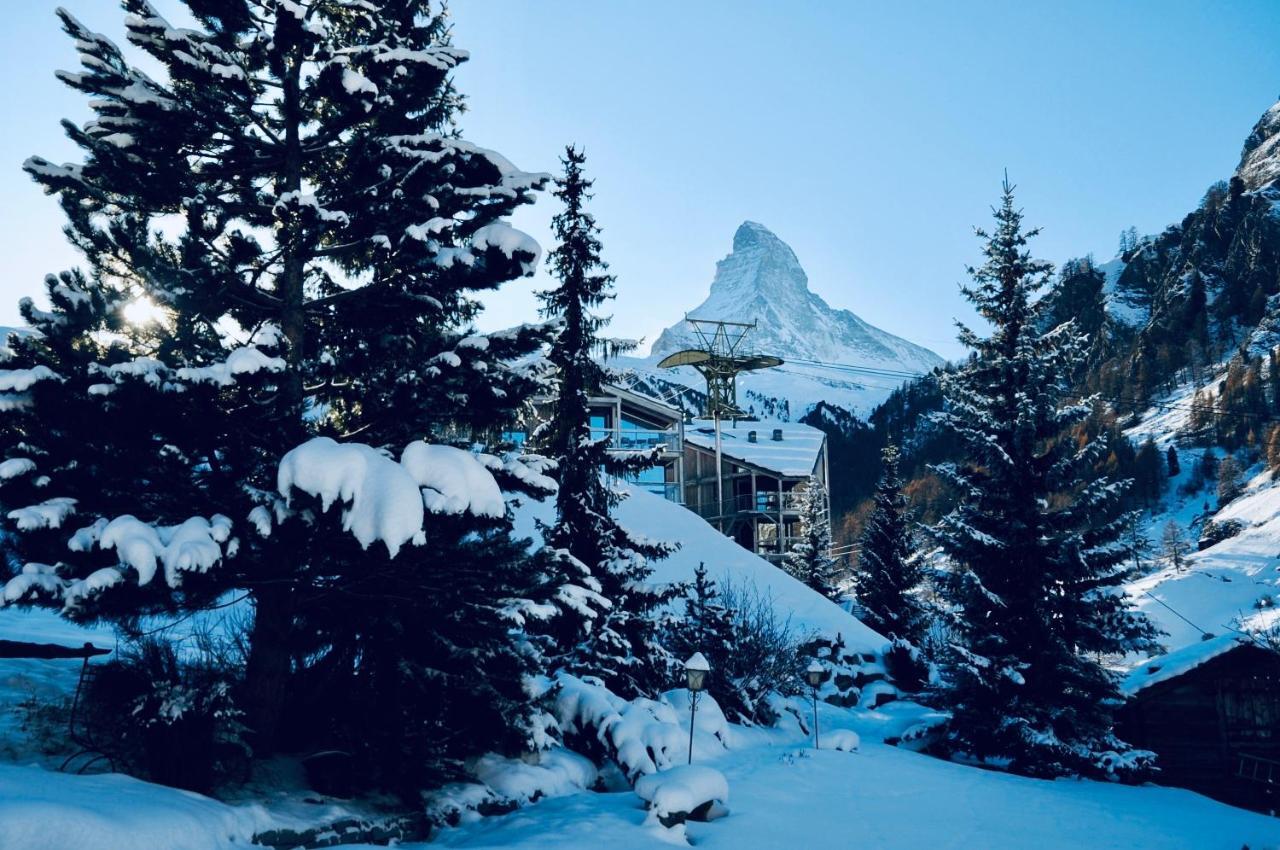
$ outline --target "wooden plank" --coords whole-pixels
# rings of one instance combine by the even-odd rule
[[[111,649],[99,648],[87,643],[80,647],[69,647],[55,644],[0,640],[0,658],[60,659],[65,658],[85,658],[109,654]]]

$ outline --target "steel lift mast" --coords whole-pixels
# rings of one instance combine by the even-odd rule
[[[686,315],[685,319],[692,327],[702,346],[673,353],[656,364],[661,368],[692,367],[704,377],[707,385],[706,416],[714,421],[715,437],[717,517],[724,512],[722,458],[721,420],[727,418],[731,421],[746,417],[746,413],[737,406],[736,381],[739,374],[782,365],[784,361],[780,357],[746,352],[743,344],[749,332],[757,327],[755,322],[747,323],[695,318]]]

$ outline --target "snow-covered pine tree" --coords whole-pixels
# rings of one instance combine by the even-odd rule
[[[839,584],[841,573],[839,561],[831,555],[831,542],[830,521],[825,490],[821,482],[812,475],[800,493],[800,534],[793,542],[783,560],[783,568],[791,575],[830,599],[838,599],[841,594]]]
[[[672,624],[670,647],[677,657],[685,658],[699,651],[710,661],[713,671],[722,671],[728,668],[727,662],[734,645],[734,620],[732,612],[723,604],[716,582],[710,577],[704,562],[695,569],[693,581],[686,590],[684,617]]]
[[[969,272],[974,282],[962,291],[993,330],[985,338],[962,326],[959,339],[976,354],[964,369],[942,377],[946,408],[938,419],[958,436],[966,452],[965,462],[937,467],[959,496],[961,502],[934,530],[951,566],[947,594],[958,610],[945,694],[953,714],[949,739],[954,750],[982,759],[1005,760],[1012,771],[1045,776],[1074,773],[1128,776],[1143,767],[1150,754],[1134,751],[1113,735],[1109,707],[1120,699],[1114,675],[1099,664],[1098,656],[1153,649],[1154,627],[1129,606],[1119,587],[1128,574],[1123,536],[1126,518],[1118,503],[1124,487],[1090,473],[1102,443],[1061,439],[1065,429],[1089,415],[1089,402],[1067,404],[1067,377],[1084,343],[1069,324],[1039,332],[1031,296],[1049,278],[1050,265],[1033,259],[1025,246],[1035,230],[1025,231],[1007,179],[992,233],[979,230],[986,262]]]
[[[520,171],[502,156],[460,139],[451,122],[461,103],[449,74],[467,55],[451,45],[446,17],[428,1],[184,0],[193,27],[173,27],[145,0],[125,0],[127,38],[163,72],[149,77],[117,45],[59,11],[84,67],[60,79],[89,98],[95,121],[64,125],[84,161],[60,166],[34,156],[25,169],[61,203],[88,268],[48,279],[49,311],[24,301],[21,312],[38,335],[13,336],[1,376],[4,530],[16,575],[3,586],[5,602],[56,605],[70,616],[131,622],[142,614],[206,607],[232,589],[245,590],[256,611],[241,704],[260,751],[277,743],[286,704],[302,705],[326,734],[346,720],[387,733],[370,769],[379,781],[403,787],[426,781],[471,752],[523,746],[531,733],[524,677],[536,659],[513,632],[523,612],[546,613],[539,589],[547,580],[511,541],[498,484],[549,493],[549,482],[515,456],[477,455],[420,440],[455,435],[470,448],[504,429],[538,385],[536,376],[511,364],[548,339],[541,325],[485,336],[469,331],[477,293],[534,271],[540,248],[503,220],[550,178]],[[151,303],[157,320],[139,328],[123,318],[128,303]]]
[[[927,615],[919,596],[914,593],[924,578],[918,563],[912,559],[911,537],[899,469],[899,451],[891,443],[882,452],[882,473],[873,498],[874,507],[862,534],[858,569],[854,576],[854,590],[866,623],[887,636],[899,637],[918,645],[927,626]]]
[[[658,450],[622,453],[611,449],[608,437],[592,436],[588,400],[599,393],[608,373],[597,359],[627,350],[626,344],[599,336],[608,320],[592,312],[612,296],[613,277],[601,257],[600,227],[587,207],[593,182],[584,175],[585,154],[570,145],[562,158],[563,174],[556,181],[555,195],[564,206],[551,223],[557,246],[549,255],[548,264],[559,285],[540,293],[543,316],[556,323],[559,330],[548,357],[555,370],[555,388],[550,417],[536,435],[538,444],[557,462],[559,484],[555,522],[544,530],[546,545],[561,568],[560,597],[567,611],[553,625],[560,648],[558,661],[574,672],[597,676],[619,695],[653,694],[669,684],[672,658],[660,641],[660,618],[666,603],[681,591],[678,587],[656,588],[650,583],[650,559],[663,557],[671,551],[668,545],[642,540],[629,533],[612,515],[623,496],[613,482],[655,465]]]

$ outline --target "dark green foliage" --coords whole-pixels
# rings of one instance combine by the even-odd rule
[[[557,323],[558,332],[548,358],[556,371],[556,389],[551,418],[534,437],[557,462],[559,483],[555,522],[543,531],[549,560],[558,568],[559,595],[567,610],[551,624],[558,647],[555,658],[573,672],[598,677],[617,694],[629,697],[654,694],[668,685],[673,659],[660,643],[658,629],[664,603],[680,592],[678,588],[654,588],[648,580],[653,571],[648,560],[668,554],[670,546],[636,539],[611,516],[621,499],[609,478],[622,478],[654,465],[657,451],[622,454],[611,450],[607,440],[592,439],[588,400],[599,393],[607,373],[595,357],[623,351],[626,347],[598,335],[606,320],[591,312],[612,297],[613,279],[600,255],[599,226],[586,207],[592,183],[583,173],[584,154],[570,146],[561,161],[565,172],[556,182],[555,194],[564,206],[551,223],[558,243],[548,262],[560,285],[541,293],[543,315]]]
[[[1149,437],[1138,448],[1135,458],[1133,483],[1129,491],[1130,495],[1140,501],[1144,507],[1151,507],[1162,495],[1166,477],[1160,453],[1153,440]]]
[[[244,738],[243,713],[236,707],[233,696],[239,672],[233,659],[204,643],[194,651],[180,653],[167,638],[149,637],[130,642],[108,661],[96,665],[78,705],[76,725],[81,743],[108,757],[114,769],[128,772],[167,785],[208,793],[218,782],[242,780],[247,775],[249,750]]]
[[[515,364],[550,337],[539,325],[481,337],[472,329],[477,294],[533,272],[540,249],[502,221],[548,180],[460,138],[452,121],[462,103],[449,78],[466,54],[451,46],[446,16],[427,0],[307,4],[305,26],[290,4],[249,4],[241,0],[187,0],[196,28],[173,28],[144,0],[126,0],[128,42],[163,72],[146,76],[120,48],[59,12],[81,55],[82,69],[61,78],[92,101],[94,122],[64,125],[84,160],[64,167],[33,156],[24,167],[61,205],[86,268],[48,279],[49,312],[23,301],[22,314],[38,335],[15,337],[6,375],[32,385],[4,396],[0,451],[5,459],[30,459],[35,469],[4,486],[5,505],[38,508],[5,521],[11,564],[59,564],[9,585],[24,604],[49,604],[78,619],[106,618],[127,625],[141,616],[205,609],[231,589],[247,590],[255,613],[238,700],[256,753],[347,740],[366,730],[369,781],[404,793],[443,778],[479,751],[522,749],[532,709],[521,685],[537,659],[517,631],[528,611],[544,611],[556,588],[511,536],[508,519],[431,516],[423,545],[362,550],[338,517],[344,509],[277,492],[277,466],[286,452],[315,435],[362,443],[394,453],[422,438],[506,452],[496,435],[518,422],[540,376]],[[198,559],[164,558],[157,572],[109,547],[108,523],[130,515],[145,523],[160,545],[183,522],[205,530]],[[505,489],[545,493],[518,456],[487,457]],[[122,307],[145,296],[161,318],[142,327],[124,322]],[[287,705],[306,705],[314,735],[284,719]],[[336,699],[314,699],[316,680]]]
[[[896,446],[890,445],[883,451],[882,472],[874,498],[874,509],[864,528],[857,570],[854,575],[854,593],[863,613],[862,620],[885,636],[901,638],[914,644],[919,644],[928,623],[927,615],[917,591],[924,577],[918,562],[913,557],[913,545],[899,471],[899,456]]]
[[[960,505],[933,531],[951,566],[944,590],[957,614],[943,693],[953,714],[949,745],[979,759],[1004,759],[1012,770],[1033,775],[1081,774],[1134,776],[1147,764],[1147,756],[1129,750],[1112,735],[1109,706],[1119,699],[1115,676],[1097,662],[1098,655],[1154,649],[1152,626],[1115,591],[1129,575],[1122,536],[1126,525],[1118,487],[1093,472],[1102,446],[1098,442],[1061,439],[1064,432],[1089,417],[1090,405],[1065,403],[1072,369],[1085,344],[1070,324],[1042,330],[1031,297],[1049,278],[1049,265],[1031,258],[1026,242],[1036,231],[1025,231],[1007,181],[991,233],[981,231],[985,263],[970,271],[973,283],[962,290],[993,330],[985,338],[964,327],[959,338],[976,356],[964,369],[941,379],[947,404],[938,421],[955,432],[965,447],[963,462],[938,467],[960,496]]]

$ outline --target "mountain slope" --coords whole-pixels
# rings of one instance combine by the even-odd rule
[[[686,315],[699,318],[758,323],[745,340],[746,351],[776,355],[788,361],[783,367],[741,377],[739,405],[756,415],[795,418],[822,401],[865,415],[901,381],[889,376],[868,376],[796,361],[814,361],[914,373],[926,372],[944,362],[936,353],[871,325],[848,310],[833,308],[809,289],[808,278],[793,250],[763,225],[748,220],[736,230],[731,253],[719,261],[708,297]],[[622,358],[618,365],[646,377],[653,376],[700,388],[702,379],[690,368],[656,371],[656,363],[669,353],[703,345],[691,324],[682,319],[660,333],[647,358]]]

